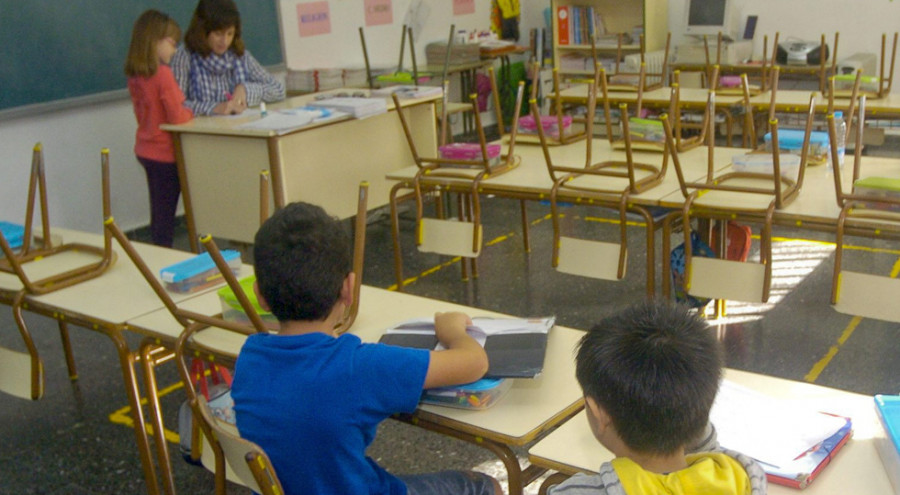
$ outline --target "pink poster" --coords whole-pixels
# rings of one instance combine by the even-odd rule
[[[365,12],[365,20],[366,26],[371,26],[389,24],[393,24],[392,11],[392,0],[365,0],[364,4]]]
[[[331,33],[329,3],[326,1],[299,3],[297,6],[299,33],[300,37],[314,36],[316,35],[327,34]]]
[[[474,14],[475,12],[475,0],[453,0],[453,14],[457,16],[459,15]]]

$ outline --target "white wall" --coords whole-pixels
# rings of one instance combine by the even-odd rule
[[[822,34],[826,34],[826,42],[833,51],[834,32],[840,33],[837,57],[839,61],[857,52],[869,52],[880,55],[881,34],[887,33],[889,44],[895,31],[900,30],[900,2],[883,0],[733,0],[737,18],[735,24],[738,36],[742,34],[747,15],[758,15],[758,20],[754,40],[754,58],[761,57],[763,36],[768,35],[771,44],[775,31],[780,32],[780,40],[792,38],[815,41],[819,41]],[[686,0],[669,0],[668,5],[669,27],[673,34],[673,41],[677,41],[682,33]],[[900,92],[900,85],[894,85],[893,92]]]
[[[49,195],[49,213],[53,225],[96,232],[102,232],[100,150],[105,147],[110,149],[112,212],[120,226],[129,229],[149,223],[149,203],[143,170],[136,160],[133,151],[136,126],[130,100],[126,97],[115,101],[0,121],[0,219],[21,223],[24,219],[33,145],[38,142],[43,143],[45,166]]]

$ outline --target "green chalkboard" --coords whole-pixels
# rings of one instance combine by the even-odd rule
[[[133,23],[144,10],[154,8],[169,14],[186,31],[197,0],[0,0],[0,110],[91,95],[126,88],[126,80],[123,70]],[[282,56],[275,0],[235,0],[241,13],[244,40],[248,49],[264,66],[282,63]]]

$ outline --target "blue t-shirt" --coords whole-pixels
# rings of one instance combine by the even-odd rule
[[[237,359],[232,389],[238,428],[243,437],[260,445],[270,458],[287,494],[365,494],[406,495],[406,486],[364,454],[375,437],[377,425],[395,412],[414,412],[420,398],[430,358],[428,351],[375,344],[363,344],[358,337],[346,334],[336,338],[320,333],[292,336],[257,334],[248,337]]]

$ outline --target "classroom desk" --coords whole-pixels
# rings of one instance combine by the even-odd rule
[[[119,253],[117,261],[100,276],[73,286],[43,295],[27,295],[23,307],[28,311],[102,333],[111,339],[117,351],[125,388],[134,421],[134,431],[149,493],[158,494],[159,489],[153,466],[147,433],[145,429],[137,378],[134,368],[137,356],[124,339],[125,321],[162,308],[162,303],[142,277],[136,266],[123,253]],[[138,243],[133,244],[154,274],[164,267],[191,257],[192,253]],[[76,254],[52,256],[26,265],[28,275],[36,277],[60,271],[94,259]],[[61,233],[65,242],[81,242],[94,245],[103,245],[103,235],[56,229],[54,233]],[[7,297],[21,289],[21,284],[14,275],[0,272],[0,301],[5,302]],[[172,294],[174,301],[183,301],[204,292],[190,294]]]
[[[826,61],[824,68],[820,65],[802,65],[776,64],[781,75],[787,75],[813,79],[817,80],[820,92],[825,89],[825,83],[831,69],[831,61]],[[747,63],[727,64],[719,63],[719,75],[733,74],[737,75],[746,74],[750,77],[766,76],[773,67],[772,63],[764,66],[761,61]],[[671,71],[679,70],[683,72],[706,72],[709,67],[716,65],[714,60],[708,65],[704,63],[670,63]]]
[[[414,163],[398,118],[393,113],[393,102],[388,102],[389,112],[363,119],[345,119],[322,124],[314,124],[280,135],[273,131],[240,129],[239,125],[260,118],[251,110],[243,117],[198,117],[185,124],[161,126],[173,134],[190,241],[195,252],[198,232],[250,244],[259,225],[259,172],[268,169],[271,177],[273,204],[280,205],[300,200],[320,205],[332,214],[343,218],[355,215],[357,187],[362,180],[370,182],[370,198],[386,198],[390,185],[383,178],[387,172]],[[436,149],[437,143],[434,104],[440,96],[402,101],[415,141],[422,152]],[[301,106],[314,99],[316,95],[303,95],[268,106],[270,111]],[[347,90],[333,90],[325,93],[349,92]]]
[[[533,470],[522,470],[510,447],[527,445],[575,414],[583,407],[581,392],[574,378],[573,349],[582,335],[582,331],[556,326],[549,335],[544,371],[537,379],[516,379],[512,388],[504,398],[489,409],[476,411],[429,405],[422,405],[413,415],[399,415],[397,419],[474,443],[492,451],[504,462],[509,474],[510,494],[521,494],[522,488],[538,474]],[[496,313],[406,294],[394,292],[363,285],[361,291],[359,315],[350,331],[366,342],[376,342],[386,328],[406,319],[430,315],[438,311],[463,311],[471,316],[492,315]],[[171,344],[181,332],[181,327],[167,311],[158,311],[129,320],[127,327],[131,330]],[[226,359],[234,359],[245,339],[242,335],[217,329],[198,331],[193,342],[194,347]],[[220,312],[218,302],[209,294],[185,301],[180,307],[188,310],[211,314]]]
[[[894,493],[875,447],[876,438],[884,436],[876,416],[872,397],[806,383],[771,377],[727,368],[725,375],[727,379],[774,397],[797,402],[804,406],[852,418],[854,433],[852,438],[812,484],[800,493],[795,489],[770,483],[768,493],[773,495],[804,494],[812,495],[839,494],[880,495]],[[533,446],[529,451],[529,459],[534,464],[570,475],[579,472],[593,472],[604,462],[611,460],[614,456],[595,440],[589,429],[584,411]]]

